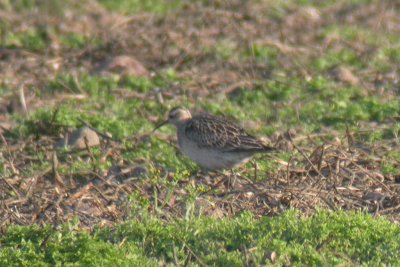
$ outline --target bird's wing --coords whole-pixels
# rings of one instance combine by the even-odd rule
[[[193,117],[190,123],[187,124],[185,128],[185,133],[188,139],[198,144],[199,148],[213,148],[218,149],[224,152],[247,152],[252,153],[270,150],[269,148],[263,144],[256,138],[246,133],[244,129],[233,123],[223,118],[217,117],[207,114],[202,114]]]

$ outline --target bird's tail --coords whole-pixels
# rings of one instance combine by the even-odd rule
[[[267,152],[276,151],[277,149],[277,148],[270,146],[266,145],[262,145],[262,151],[259,152]]]

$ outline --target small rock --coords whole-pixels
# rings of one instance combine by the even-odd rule
[[[101,74],[114,73],[125,75],[135,76],[140,77],[145,77],[149,75],[149,71],[143,66],[143,64],[133,57],[126,55],[116,56],[111,58],[100,64],[100,65],[96,70],[95,68],[95,73]]]
[[[68,147],[66,148],[75,149],[85,149],[86,147],[86,142],[89,147],[96,146],[100,144],[100,140],[96,132],[95,132],[88,127],[84,127],[80,128],[68,135],[68,134],[61,140],[58,141],[54,146],[54,148],[58,149]]]
[[[335,70],[335,74],[338,80],[339,80],[350,85],[357,85],[359,82],[358,76],[357,78],[350,69],[344,66],[340,66]]]
[[[305,7],[300,9],[296,12],[290,15],[286,18],[285,23],[288,27],[298,28],[302,28],[306,27],[311,26],[321,21],[321,15],[317,8],[311,7]]]

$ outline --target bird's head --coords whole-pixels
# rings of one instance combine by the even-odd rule
[[[192,116],[189,110],[185,108],[181,107],[176,107],[174,108],[173,108],[169,111],[167,120],[166,120],[157,126],[153,131],[154,131],[165,125],[169,123],[177,127],[182,124],[186,122],[188,120],[192,118]]]

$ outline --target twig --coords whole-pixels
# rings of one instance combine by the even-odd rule
[[[326,178],[318,169],[312,162],[306,154],[294,143],[291,136],[289,131],[287,132],[288,134],[289,140],[294,147],[308,162],[314,170],[315,171],[322,177]]]
[[[58,186],[62,187],[59,189],[65,189],[65,186],[63,181],[61,177],[58,172],[58,160],[56,152],[54,150],[52,157],[52,171],[53,177],[56,183],[57,188]]]
[[[29,115],[29,114],[26,103],[24,92],[24,86],[22,83],[19,87],[19,97],[21,105],[24,111],[26,117],[30,116]]]

